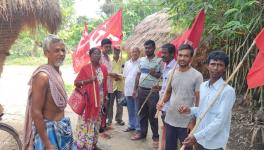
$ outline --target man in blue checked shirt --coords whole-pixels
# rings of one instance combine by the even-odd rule
[[[198,126],[197,130],[193,134],[189,134],[187,138],[182,142],[187,146],[195,145],[196,150],[221,150],[225,149],[228,141],[230,129],[232,108],[234,104],[236,97],[234,88],[227,84],[224,89],[218,98],[216,102],[209,110]],[[229,62],[228,56],[222,51],[214,51],[209,54],[208,59],[208,67],[210,78],[208,81],[202,83],[200,87],[200,103],[199,107],[191,107],[191,108],[184,106],[180,106],[178,110],[181,113],[189,113],[193,114],[196,118],[201,116],[202,113],[207,109],[208,105],[214,98],[216,94],[221,87],[225,82],[222,77],[225,72]]]

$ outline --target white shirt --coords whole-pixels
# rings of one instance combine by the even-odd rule
[[[135,60],[137,61],[132,61],[132,59],[131,59],[127,61],[124,66],[123,74],[125,78],[124,93],[125,96],[134,96],[131,94],[133,94],[135,83],[136,78],[139,68],[139,59]]]

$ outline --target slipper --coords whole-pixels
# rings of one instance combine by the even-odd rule
[[[127,132],[134,131],[136,129],[130,128],[129,127],[124,130],[122,131]]]
[[[131,140],[139,140],[144,138],[146,137],[142,137],[140,133],[138,133],[134,134],[131,138]]]
[[[153,141],[152,145],[154,149],[155,148],[159,148],[159,141]]]

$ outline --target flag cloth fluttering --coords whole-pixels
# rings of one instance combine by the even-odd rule
[[[259,50],[259,51],[252,66],[249,71],[247,75],[247,81],[248,87],[249,89],[259,87],[264,85],[264,27],[262,30],[257,36],[255,40],[256,41],[256,45]]]
[[[176,48],[177,49],[179,48],[181,44],[187,43],[191,45],[194,49],[197,49],[199,45],[200,40],[202,36],[204,26],[205,18],[206,15],[204,9],[201,9],[194,19],[192,26],[182,33],[182,35],[178,37],[171,42]],[[156,55],[159,57],[161,57],[161,51],[157,51]],[[177,53],[175,53],[175,60],[177,56]]]
[[[110,18],[100,25],[90,33],[88,35],[88,29],[86,24],[84,30],[84,31],[80,41],[76,49],[72,55],[73,68],[76,73],[80,71],[81,67],[88,63],[89,59],[88,52],[90,48],[95,47],[100,47],[101,45],[101,41],[105,38],[109,38],[112,42],[113,45],[119,45],[121,42],[123,38],[122,27],[122,9],[120,9],[114,16],[110,17]]]

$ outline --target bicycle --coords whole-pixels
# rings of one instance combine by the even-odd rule
[[[19,137],[19,135],[17,131],[11,126],[5,123],[1,122],[2,118],[3,114],[4,113],[0,114],[0,150],[22,150],[22,143]]]

